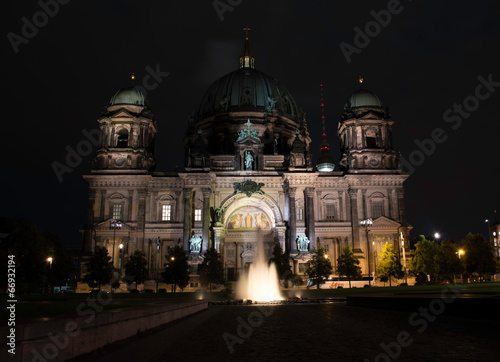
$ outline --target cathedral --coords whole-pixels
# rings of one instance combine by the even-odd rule
[[[276,242],[289,254],[293,273],[303,275],[312,250],[323,247],[334,267],[343,247],[350,246],[361,262],[364,277],[373,276],[379,255],[386,242],[392,243],[399,255],[409,253],[408,236],[410,227],[405,221],[403,184],[407,176],[402,174],[398,154],[392,147],[392,118],[375,93],[360,86],[346,101],[337,132],[342,157],[336,164],[330,155],[330,146],[326,140],[323,113],[323,134],[317,165],[312,163],[310,138],[304,113],[290,92],[274,78],[257,70],[251,53],[247,34],[238,69],[219,78],[209,87],[196,110],[188,116],[184,138],[185,159],[183,172],[164,172],[155,170],[154,144],[157,128],[162,128],[162,122],[156,120],[139,88],[127,87],[116,92],[98,120],[102,137],[89,174],[84,176],[89,185],[87,220],[84,232],[84,252],[91,254],[97,246],[107,248],[116,269],[120,269],[136,249],[143,251],[148,261],[149,277],[154,280],[162,268],[169,248],[181,244],[188,256],[191,267],[191,287],[197,287],[197,267],[203,260],[204,252],[213,247],[221,254],[226,280],[233,281],[254,259],[257,230],[261,228],[268,258]]]

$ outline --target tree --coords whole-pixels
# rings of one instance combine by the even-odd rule
[[[492,245],[480,234],[472,234],[470,232],[462,242],[464,246],[464,254],[465,270],[467,274],[477,273],[484,278],[489,278],[490,274],[495,274],[496,270],[496,265],[494,253]]]
[[[333,269],[330,261],[325,255],[324,249],[320,248],[312,252],[312,259],[307,263],[307,267],[305,272],[309,277],[316,285],[318,290],[320,287],[320,285],[324,283],[326,278],[332,274]]]
[[[59,284],[64,284],[69,280],[74,269],[70,259],[67,253],[62,246],[62,242],[58,236],[45,232],[39,230],[31,220],[13,217],[2,217],[0,220],[0,232],[7,234],[0,250],[0,259],[6,266],[7,260],[7,255],[14,255],[16,263],[16,290],[19,292],[25,292],[29,293],[33,291],[40,292],[44,284],[49,283],[51,286]],[[7,288],[7,272],[0,279],[0,287]],[[49,264],[47,260],[48,257],[53,257],[53,263]]]
[[[87,273],[84,277],[84,282],[91,286],[97,284],[100,291],[102,285],[110,282],[113,276],[114,269],[112,264],[111,259],[106,248],[102,247],[97,247],[94,254],[86,265]]]
[[[404,274],[402,270],[402,266],[393,245],[386,242],[382,250],[378,264],[376,268],[378,276],[383,280],[388,279],[390,287],[392,286],[391,281],[393,276],[398,279],[403,278]]]
[[[125,265],[125,272],[127,277],[134,281],[137,289],[137,285],[144,283],[147,279],[147,261],[145,258],[145,253],[137,249],[136,249],[129,259]]]
[[[167,284],[173,284],[173,292],[177,291],[176,290],[176,286],[178,286],[182,289],[188,285],[189,281],[189,267],[186,253],[182,247],[177,245],[173,248],[169,249],[169,253],[165,256],[166,258],[166,263],[164,264],[165,270],[162,274],[162,277]]]
[[[458,254],[458,249],[455,243],[449,240],[443,240],[438,248],[436,256],[437,272],[438,276],[442,279],[452,279],[455,275],[463,273],[463,264],[462,264]]]
[[[413,257],[409,264],[409,269],[414,275],[418,275],[419,273],[423,273],[427,275],[434,276],[437,271],[437,267],[436,258],[438,247],[434,242],[427,240],[423,235],[419,235],[419,241],[415,245],[415,249],[411,251]]]
[[[276,267],[278,276],[280,280],[285,280],[292,276],[291,267],[289,262],[289,258],[288,254],[284,253],[282,248],[279,243],[275,243],[275,245],[272,254],[273,256],[270,258],[269,263],[274,263]]]
[[[355,255],[350,247],[346,247],[342,249],[342,253],[337,260],[337,272],[339,275],[339,277],[344,276],[348,277],[349,284],[350,289],[351,287],[351,279],[359,279],[362,277],[361,268],[359,265],[360,263],[359,259]]]
[[[213,248],[210,248],[204,255],[204,259],[202,264],[198,268],[198,272],[200,276],[200,282],[205,288],[208,284],[210,292],[212,291],[212,283],[217,284],[223,284],[225,280],[224,277],[224,271],[222,262],[221,262],[219,253]]]

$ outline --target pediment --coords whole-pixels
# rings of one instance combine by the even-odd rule
[[[393,220],[384,216],[382,216],[378,218],[373,220],[372,228],[397,228],[402,227],[400,223]]]
[[[101,222],[96,225],[95,229],[100,231],[109,230],[113,231],[110,226],[110,222],[114,219],[109,219]],[[122,225],[120,229],[119,230],[124,231],[130,231],[134,230],[134,227],[133,227],[128,224],[124,222],[122,222]],[[118,232],[118,228],[117,231]]]
[[[121,108],[115,113],[108,118],[136,118],[136,117],[124,108]]]

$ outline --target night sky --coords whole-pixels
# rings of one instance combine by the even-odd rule
[[[159,128],[156,144],[157,171],[171,171],[183,168],[183,137],[187,124],[187,116],[199,103],[205,91],[212,82],[237,68],[239,55],[243,52],[244,26],[250,26],[250,45],[257,69],[276,78],[288,89],[305,112],[312,143],[313,160],[317,159],[321,134],[320,83],[324,84],[327,132],[335,160],[339,159],[339,143],[336,132],[345,101],[358,88],[357,77],[364,76],[364,88],[374,91],[390,111],[394,121],[393,144],[414,169],[405,184],[407,220],[414,228],[412,235],[441,233],[442,237],[461,241],[469,231],[486,234],[485,218],[492,218],[494,209],[500,209],[499,176],[500,94],[500,3],[493,1],[464,1],[444,2],[407,0],[391,1],[145,1],[99,0],[75,1],[49,8],[49,17],[40,13],[43,7],[35,0],[4,3],[2,24],[3,106],[1,154],[1,215],[31,218],[40,228],[60,235],[68,246],[79,246],[87,208],[87,185],[81,175],[88,172],[95,148],[58,181],[52,166],[55,161],[64,164],[68,149],[75,149],[85,137],[82,131],[95,129],[102,109],[119,88],[130,85],[130,73],[135,72],[137,85],[141,85],[151,69],[161,72],[153,88],[151,78],[147,98]],[[426,154],[420,151],[419,140],[427,147]],[[344,55],[341,46],[351,50],[349,58]],[[441,143],[429,144],[433,135]],[[372,36],[355,35],[361,31]],[[38,24],[36,29],[25,21]]]

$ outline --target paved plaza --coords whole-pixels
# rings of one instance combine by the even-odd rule
[[[142,361],[294,361],[498,361],[500,330],[493,320],[474,320],[470,319],[409,312],[398,312],[369,308],[347,306],[343,303],[267,306],[209,306],[208,310],[105,348],[75,361],[113,361],[117,360]]]

